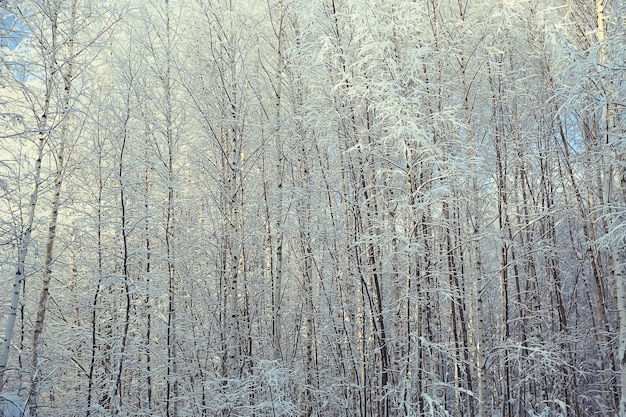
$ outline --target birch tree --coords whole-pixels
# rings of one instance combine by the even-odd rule
[[[254,165],[254,146],[246,143],[252,137],[249,133],[250,107],[255,101],[254,92],[249,89],[252,84],[248,78],[247,68],[252,39],[248,20],[240,7],[232,2],[222,4],[200,5],[197,23],[203,27],[203,35],[211,41],[207,50],[199,49],[193,60],[205,70],[190,72],[187,87],[198,116],[198,125],[202,127],[205,149],[197,160],[207,177],[214,179],[202,186],[215,185],[205,189],[208,197],[207,206],[217,214],[217,220],[211,233],[216,239],[215,267],[214,271],[216,282],[210,286],[217,295],[220,326],[219,330],[220,376],[225,385],[219,389],[226,389],[224,404],[219,405],[218,412],[236,412],[244,404],[247,393],[241,378],[246,365],[245,351],[240,331],[242,325],[241,312],[246,309],[244,292],[247,284],[243,279],[246,275],[245,240],[246,232],[243,228],[246,203],[244,196],[246,192],[247,175]]]
[[[29,2],[2,6],[9,14],[10,19],[20,28],[20,52],[28,65],[20,65],[21,70],[12,63],[7,67],[14,78],[11,84],[17,88],[22,98],[6,104],[13,106],[12,113],[20,112],[20,120],[36,123],[37,129],[24,125],[24,131],[19,137],[37,131],[36,157],[32,172],[32,189],[25,214],[25,226],[18,240],[22,242],[17,252],[17,268],[20,279],[14,280],[15,290],[6,328],[3,349],[0,355],[0,374],[6,369],[19,297],[18,282],[24,284],[25,270],[29,249],[32,244],[42,187],[47,188],[48,161],[57,166],[50,169],[50,179],[53,191],[51,199],[50,218],[43,264],[44,273],[32,344],[32,396],[36,397],[40,368],[41,343],[48,298],[51,269],[54,258],[53,252],[61,200],[61,186],[68,173],[68,150],[76,141],[76,130],[74,126],[72,108],[80,96],[72,87],[72,83],[82,69],[83,58],[91,59],[95,49],[77,49],[74,44],[88,39],[92,45],[103,35],[113,22],[108,14],[104,14],[103,24],[89,29],[95,29],[94,33],[86,34],[84,29],[90,22],[89,13],[83,10],[77,14],[78,2]],[[33,117],[24,117],[29,106]]]
[[[52,269],[53,253],[59,210],[61,191],[66,163],[65,159],[66,155],[65,147],[69,130],[68,126],[70,122],[69,117],[70,103],[72,91],[73,70],[76,11],[77,4],[75,0],[70,5],[67,28],[67,45],[64,59],[65,69],[60,69],[63,73],[63,91],[61,119],[65,119],[59,133],[58,146],[56,152],[56,171],[54,175],[54,194],[52,202],[45,253],[43,279],[33,337],[32,367],[33,373],[29,398],[32,416],[38,416],[37,403],[39,394],[40,368],[39,360],[43,350],[42,336],[49,295],[49,289]],[[53,40],[51,48],[56,49],[55,41],[58,35],[58,13],[57,5],[52,5],[53,9],[47,11],[51,16],[51,36]],[[56,72],[58,68],[53,68],[51,72]],[[54,63],[57,57],[52,57]]]
[[[124,2],[88,4],[78,1],[1,3],[15,20],[3,17],[0,116],[0,189],[0,271],[10,275],[13,291],[5,296],[8,326],[0,358],[0,374],[7,390],[30,382],[32,414],[206,416],[210,415],[452,416],[624,415],[624,350],[623,219],[623,2],[441,0],[390,2],[376,0],[155,2],[133,3],[110,38],[100,36],[113,19],[95,20],[95,10],[125,9]]]
[[[623,2],[611,2],[598,0],[596,4],[595,12],[597,21],[598,71],[599,78],[598,85],[602,94],[599,99],[601,107],[598,123],[598,138],[602,143],[602,162],[604,166],[601,200],[604,207],[603,212],[608,248],[608,266],[612,281],[615,285],[619,323],[618,328],[619,335],[617,360],[620,373],[620,385],[618,412],[620,416],[626,415],[626,287],[623,274],[623,253],[624,241],[623,229],[625,200],[624,187],[626,180],[624,168],[624,148],[621,143],[624,135],[624,95],[623,82],[619,81],[620,74],[624,72],[623,63],[623,54],[615,45],[624,41],[624,25],[620,15],[626,10]]]

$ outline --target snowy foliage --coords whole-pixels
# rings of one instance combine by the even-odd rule
[[[522,0],[281,0],[259,1],[0,0],[0,257],[3,340],[0,356],[0,381],[8,391],[28,385],[31,416],[306,416],[558,417],[626,414],[626,282],[624,278],[626,229],[626,29],[624,1]],[[4,407],[20,407],[5,397]]]
[[[28,408],[23,400],[16,394],[4,393],[0,395],[0,417],[28,417],[30,416]]]

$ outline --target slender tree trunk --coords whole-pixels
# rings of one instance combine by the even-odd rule
[[[38,135],[38,155],[35,161],[35,168],[33,184],[28,207],[27,215],[19,240],[17,261],[12,290],[11,302],[3,339],[2,349],[0,352],[0,390],[4,385],[5,381],[5,373],[7,369],[10,349],[13,332],[18,310],[20,297],[20,289],[24,281],[25,263],[31,241],[31,235],[34,223],[35,211],[39,196],[39,189],[41,182],[41,164],[43,156],[43,151],[47,135],[45,131],[47,113],[48,109],[46,108],[40,120],[40,131]],[[45,99],[49,104],[49,95]]]
[[[61,190],[65,173],[65,152],[68,130],[72,81],[74,76],[72,61],[74,57],[74,25],[76,13],[76,0],[72,0],[70,22],[70,37],[66,46],[66,67],[63,75],[64,83],[63,114],[62,112],[63,126],[60,131],[59,143],[56,154],[56,171],[54,175],[54,194],[52,202],[45,253],[43,277],[33,337],[32,367],[33,373],[30,390],[29,401],[32,416],[36,417],[39,413],[37,408],[41,378],[40,357],[43,351],[43,342],[42,337],[49,295],[49,287],[52,274],[53,252],[56,236]]]
[[[166,393],[166,417],[178,417],[178,410],[179,382],[177,354],[176,309],[176,296],[177,292],[175,258],[176,254],[174,242],[175,236],[175,220],[174,215],[175,203],[174,146],[172,80],[172,37],[170,0],[165,0],[165,39],[166,43],[165,72],[163,79],[163,86],[165,113],[165,137],[167,149],[167,153],[163,161],[167,174],[167,203],[165,217],[165,238],[167,265],[168,289],[167,336],[167,370]]]
[[[619,417],[626,417],[626,281],[623,269],[623,258],[621,255],[621,251],[625,244],[624,238],[614,241],[611,245],[613,267],[613,271],[617,285],[617,295],[619,322],[619,345],[618,356],[620,371],[620,390],[619,413]]]
[[[54,75],[57,70],[56,55],[58,45],[57,38],[58,25],[57,16],[57,11],[53,9],[50,13],[50,31],[51,39],[47,42],[51,44],[49,49],[44,49],[45,71],[45,86],[43,104],[40,115],[35,115],[38,121],[37,152],[34,167],[32,190],[30,195],[27,212],[18,241],[18,249],[16,267],[13,283],[11,302],[1,350],[0,351],[0,391],[4,385],[5,381],[5,373],[8,363],[11,342],[19,304],[20,288],[24,281],[25,263],[31,243],[31,236],[35,220],[35,213],[40,192],[42,164],[45,146],[49,138],[49,130],[48,119],[54,90]]]
[[[314,339],[313,335],[314,311],[313,295],[314,287],[313,281],[314,267],[313,251],[311,241],[311,230],[310,169],[304,144],[301,149],[299,172],[303,173],[298,180],[299,186],[304,192],[298,204],[298,223],[300,231],[300,244],[301,248],[303,281],[302,332],[304,381],[304,385],[301,389],[300,400],[302,407],[301,417],[311,417],[314,407],[312,393],[315,386],[315,381],[313,376],[314,368]],[[304,137],[300,140],[305,143]]]
[[[230,144],[231,148],[230,153],[229,166],[231,171],[228,181],[229,214],[228,223],[228,259],[229,270],[228,279],[228,345],[229,373],[228,377],[234,380],[238,378],[239,374],[239,348],[238,325],[238,283],[240,263],[241,247],[240,232],[239,228],[240,222],[239,218],[240,214],[239,200],[241,197],[239,182],[240,157],[239,150],[240,145],[237,132],[233,130],[229,136]]]
[[[130,259],[128,216],[124,157],[128,139],[128,135],[127,128],[130,115],[127,113],[123,122],[122,140],[119,153],[118,170],[118,176],[120,207],[120,223],[122,268],[121,273],[123,281],[123,291],[125,302],[123,310],[124,316],[121,338],[116,367],[115,374],[115,382],[112,388],[111,402],[110,406],[111,416],[116,417],[123,412],[123,381],[124,367],[126,360],[126,353],[130,324],[131,301],[130,284],[130,267],[129,263]]]
[[[58,220],[58,214],[60,203],[61,186],[63,181],[64,151],[64,142],[65,138],[61,137],[61,143],[57,152],[57,171],[54,176],[54,193],[48,229],[48,233],[45,254],[43,276],[33,337],[32,367],[33,373],[29,398],[29,404],[31,408],[31,415],[35,417],[38,415],[37,408],[41,378],[41,370],[40,357],[43,352],[43,341],[42,337],[43,333],[49,295],[49,286],[52,275],[53,251]]]
[[[275,260],[275,269],[273,273],[273,288],[272,299],[273,321],[272,327],[273,341],[273,356],[276,361],[282,358],[281,342],[282,324],[282,318],[283,258],[283,242],[284,236],[283,215],[283,202],[284,158],[284,150],[281,125],[281,101],[283,78],[283,55],[284,19],[285,7],[282,0],[278,4],[278,15],[277,20],[274,24],[274,28],[277,38],[277,46],[276,67],[274,77],[274,118],[273,122],[274,138],[276,145],[276,171],[275,220],[274,229],[276,245]]]
[[[103,260],[104,257],[103,238],[103,193],[105,185],[104,173],[102,172],[103,166],[103,154],[102,143],[97,143],[96,145],[98,164],[97,178],[98,184],[96,206],[96,231],[97,271],[96,269],[97,281],[91,304],[91,318],[90,323],[91,329],[90,352],[90,356],[88,372],[87,405],[86,417],[90,417],[93,411],[92,409],[95,386],[94,382],[96,367],[96,361],[98,346],[98,305],[101,291],[104,279]]]
[[[146,221],[145,222],[145,272],[146,278],[145,282],[146,288],[146,292],[143,300],[146,319],[145,340],[146,382],[146,399],[148,411],[152,412],[154,408],[153,397],[152,362],[152,349],[151,345],[152,333],[152,313],[151,288],[152,278],[151,280],[152,266],[151,241],[150,236],[149,193],[150,169],[146,168],[145,177],[145,187],[144,191],[145,195],[145,200],[144,205]]]
[[[608,258],[611,277],[616,286],[619,329],[617,364],[620,376],[618,402],[618,412],[620,417],[626,417],[626,283],[624,282],[622,250],[626,242],[620,230],[623,226],[624,214],[617,211],[624,208],[624,202],[613,197],[623,198],[624,172],[623,164],[619,164],[622,154],[616,147],[614,133],[615,120],[620,116],[617,108],[612,112],[610,107],[620,105],[611,103],[614,94],[612,81],[607,81],[603,75],[601,85],[604,96],[599,123],[599,136],[602,140],[601,145],[603,149],[602,160],[604,182],[601,197],[604,209],[608,241]],[[595,0],[595,7],[597,26],[596,35],[600,50],[598,73],[605,73],[609,60],[607,44],[607,21],[610,16],[607,9],[609,4],[608,0]],[[617,1],[613,8],[619,10],[618,6]]]

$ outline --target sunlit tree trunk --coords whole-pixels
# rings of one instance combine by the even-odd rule
[[[276,201],[269,206],[274,207],[273,232],[275,243],[274,267],[272,271],[272,299],[273,321],[272,325],[273,345],[273,356],[275,360],[282,359],[281,341],[282,337],[282,312],[283,284],[284,218],[283,201],[285,192],[283,188],[285,157],[285,148],[283,144],[283,136],[281,112],[284,79],[283,75],[285,63],[283,56],[285,29],[285,6],[284,1],[280,0],[277,6],[272,7],[271,13],[277,14],[272,24],[276,39],[276,61],[273,73],[273,99],[274,111],[272,123],[275,146],[275,159],[276,169],[274,181],[276,185],[274,197]]]
[[[71,8],[69,38],[66,45],[65,62],[65,68],[62,69],[64,86],[62,106],[63,110],[61,115],[63,126],[59,131],[58,146],[56,152],[56,170],[54,174],[54,192],[48,228],[48,232],[45,252],[44,267],[42,282],[33,337],[32,365],[33,373],[28,404],[31,408],[31,415],[38,416],[37,404],[39,393],[39,386],[41,378],[40,357],[43,351],[43,343],[42,336],[49,295],[49,289],[52,271],[53,255],[61,196],[61,189],[65,175],[66,155],[65,147],[68,140],[70,112],[70,102],[72,91],[73,70],[72,62],[74,58],[74,24],[76,12],[76,0],[72,0]],[[55,39],[58,22],[54,22],[52,26],[53,35]],[[57,11],[53,12],[56,16]]]
[[[5,373],[8,364],[10,350],[20,299],[20,291],[25,279],[25,263],[31,243],[32,232],[35,224],[35,216],[40,194],[40,188],[42,181],[42,161],[44,157],[46,144],[50,136],[50,122],[49,117],[53,117],[51,105],[55,91],[55,74],[58,68],[56,61],[57,48],[59,44],[57,38],[58,23],[57,19],[57,12],[54,8],[50,11],[51,15],[50,42],[50,50],[43,48],[44,69],[44,90],[42,104],[40,109],[33,109],[37,123],[36,155],[34,165],[32,187],[25,216],[22,221],[21,228],[17,240],[17,249],[16,270],[13,281],[11,301],[0,354],[0,389],[5,385]],[[48,44],[47,40],[44,44]]]
[[[598,123],[598,135],[601,141],[603,166],[604,170],[601,199],[603,204],[608,244],[608,266],[610,270],[611,281],[615,282],[618,314],[618,328],[619,332],[617,364],[620,376],[619,389],[618,412],[620,417],[626,416],[626,285],[624,278],[623,248],[626,242],[623,231],[626,208],[626,201],[624,194],[624,187],[626,180],[623,161],[625,152],[623,144],[618,143],[624,134],[624,107],[623,96],[618,96],[623,81],[618,81],[613,73],[608,73],[608,69],[616,60],[609,53],[609,42],[624,42],[623,18],[619,15],[626,10],[624,3],[620,1],[595,0],[595,8],[597,27],[596,35],[599,48],[598,71],[601,76],[601,86],[603,95],[601,101],[601,110]]]

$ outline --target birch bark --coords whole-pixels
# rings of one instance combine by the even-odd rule
[[[33,373],[29,398],[29,405],[31,409],[31,415],[36,417],[38,414],[37,405],[41,378],[40,357],[43,352],[43,342],[42,337],[49,296],[49,288],[52,275],[53,252],[56,235],[60,202],[61,190],[65,173],[65,150],[68,133],[68,128],[73,74],[74,44],[73,38],[75,34],[74,24],[76,16],[76,0],[73,0],[71,6],[70,28],[69,30],[70,36],[66,45],[65,60],[66,64],[63,76],[64,85],[63,98],[63,125],[60,131],[58,148],[56,152],[56,171],[53,176],[54,192],[51,209],[45,253],[43,277],[33,337],[33,351],[31,360]],[[53,30],[57,29],[55,24]]]
[[[37,122],[37,153],[34,166],[33,181],[25,219],[18,240],[18,250],[15,275],[14,276],[11,301],[0,355],[0,391],[5,384],[5,374],[8,363],[11,343],[20,300],[20,288],[24,282],[25,264],[31,242],[31,238],[35,220],[35,214],[40,194],[40,188],[42,181],[42,162],[44,155],[44,150],[50,135],[50,123],[49,119],[54,92],[54,76],[58,68],[57,64],[58,32],[58,17],[57,10],[53,8],[49,13],[50,21],[50,40],[41,44],[49,46],[42,49],[44,62],[44,73],[45,79],[43,100],[39,114],[35,114]]]
[[[608,248],[608,256],[611,278],[615,282],[618,313],[618,351],[617,364],[620,376],[618,413],[620,417],[626,417],[626,283],[624,279],[622,249],[626,241],[622,232],[625,203],[623,186],[625,181],[622,150],[617,142],[619,138],[617,128],[620,123],[621,112],[623,105],[617,104],[620,100],[615,100],[614,82],[610,73],[600,79],[603,91],[602,104],[599,123],[602,140],[603,156],[606,160],[603,164],[604,171],[603,175],[602,198],[605,209],[605,216],[607,220]],[[596,0],[595,6],[597,29],[597,40],[599,48],[599,58],[598,72],[605,75],[611,60],[608,45],[609,40],[608,21],[612,18],[611,14],[624,7],[619,7],[621,2],[614,2],[612,10],[608,10],[609,0]],[[615,25],[619,25],[621,18],[613,19]]]

